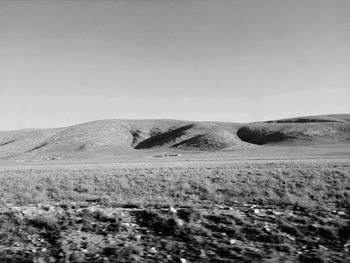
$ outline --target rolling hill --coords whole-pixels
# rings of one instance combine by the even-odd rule
[[[346,143],[350,145],[350,114],[334,115],[312,116],[253,123],[196,122],[176,120],[103,120],[90,122],[67,127],[51,129],[30,129],[11,131],[0,131],[0,159],[6,160],[23,158],[27,159],[59,157],[102,152],[118,153],[123,152],[135,152],[139,150],[152,150],[156,151],[173,150],[209,151],[230,150],[235,150],[256,147],[263,145],[305,145]]]

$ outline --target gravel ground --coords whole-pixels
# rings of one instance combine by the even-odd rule
[[[177,262],[181,263],[198,262],[350,262],[350,217],[348,209],[332,210],[304,208],[296,206],[263,206],[242,203],[230,206],[192,207],[120,207],[111,205],[107,206],[85,202],[83,203],[57,203],[52,205],[40,204],[25,206],[3,206],[0,210],[0,262],[35,262],[39,263],[52,262]]]

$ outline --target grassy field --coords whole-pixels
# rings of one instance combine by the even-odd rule
[[[152,163],[135,165],[107,166],[100,164],[86,166],[80,165],[64,168],[64,165],[56,167],[48,166],[25,167],[21,169],[7,170],[0,171],[0,199],[3,204],[23,205],[67,201],[91,201],[95,200],[106,203],[149,205],[178,205],[231,204],[235,202],[240,202],[266,204],[296,204],[311,207],[322,206],[330,208],[340,206],[346,206],[350,204],[350,182],[348,162],[326,162],[322,160],[311,161],[285,161],[275,162],[269,161],[232,163],[223,161],[216,164],[212,162],[193,163],[189,162],[165,163]]]
[[[344,262],[349,259],[350,217],[350,165],[348,159],[330,160],[306,160],[212,161],[106,164],[76,164],[5,166],[0,167],[0,198],[1,202],[0,223],[0,262],[200,262],[290,262]]]

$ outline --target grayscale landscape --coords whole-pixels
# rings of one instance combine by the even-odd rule
[[[6,131],[0,133],[0,191],[1,209],[0,220],[0,262],[237,262],[345,262],[349,260],[350,238],[350,114],[303,117],[255,123],[194,122],[171,120],[102,120],[61,128]]]
[[[350,263],[350,0],[0,0],[0,263],[252,263]]]

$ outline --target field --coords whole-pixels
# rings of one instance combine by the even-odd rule
[[[119,163],[4,165],[0,166],[0,198],[1,202],[0,225],[0,262],[204,262],[345,262],[350,260],[350,165],[348,157],[333,159],[327,158],[276,160],[208,160]]]

